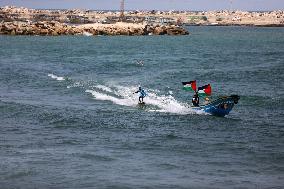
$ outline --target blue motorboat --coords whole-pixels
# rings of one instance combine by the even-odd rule
[[[223,117],[229,114],[229,113],[233,108],[235,104],[237,104],[240,98],[238,95],[224,96],[220,97],[217,99],[210,102],[209,103],[209,98],[206,97],[211,96],[211,85],[209,84],[197,88],[196,83],[196,79],[192,81],[186,82],[182,82],[183,86],[183,89],[189,91],[194,91],[195,93],[192,100],[192,105],[193,105],[192,109],[199,110],[201,110],[207,113],[217,116]],[[207,104],[199,106],[199,96],[204,97],[205,97],[206,103]]]
[[[237,104],[240,98],[238,95],[230,95],[232,96],[228,96],[220,97],[217,99],[213,101],[206,105],[200,106],[199,108],[205,112],[211,114],[215,116],[218,116],[223,117],[229,114],[229,113],[233,108],[235,104]]]

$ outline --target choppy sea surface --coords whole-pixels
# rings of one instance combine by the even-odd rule
[[[245,188],[284,188],[284,28],[220,27],[189,27],[190,36],[118,36],[114,37],[104,36],[93,37],[79,36],[48,37],[32,36],[0,36],[0,184],[2,189],[15,188]],[[237,94],[242,98],[226,118],[216,117],[192,110],[189,105],[193,93],[182,90],[182,82],[196,79],[199,86],[211,83],[214,98],[224,95]],[[145,98],[146,106],[137,106],[137,94],[132,94],[141,85],[149,95]]]

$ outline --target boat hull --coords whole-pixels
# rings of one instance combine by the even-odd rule
[[[238,100],[241,98],[237,95],[233,95],[229,96],[221,97],[217,99],[206,105],[199,107],[205,112],[211,114],[215,116],[223,117],[229,114],[232,109],[233,109],[234,105],[238,103]]]

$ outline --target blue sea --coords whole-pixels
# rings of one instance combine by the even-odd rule
[[[284,28],[228,27],[187,27],[191,35],[185,36],[63,36],[56,37],[30,36],[0,36],[0,189],[23,188],[75,188],[122,188],[225,188],[284,188]],[[182,90],[182,81],[197,80],[197,85],[202,86],[210,83],[212,87],[212,99],[227,95],[236,94],[240,96],[239,102],[226,118],[216,117],[190,108],[192,92]],[[133,94],[141,85],[148,94],[145,98],[146,106],[138,106],[138,94]]]

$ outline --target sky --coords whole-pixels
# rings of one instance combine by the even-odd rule
[[[194,11],[201,10],[243,10],[253,11],[260,10],[258,11],[273,10],[284,10],[284,0],[125,0],[125,10],[196,10]],[[118,10],[120,7],[120,0],[0,0],[0,7],[11,5],[21,7],[47,9],[77,9],[108,10]]]

